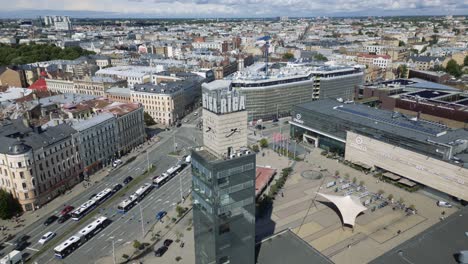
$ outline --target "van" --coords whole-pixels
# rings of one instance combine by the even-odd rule
[[[437,204],[440,208],[441,207],[451,208],[453,206],[449,203],[444,201],[438,201]]]

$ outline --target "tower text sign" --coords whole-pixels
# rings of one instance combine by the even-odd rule
[[[238,111],[245,110],[245,96],[237,94],[231,94],[215,96],[211,96],[210,94],[204,93],[202,96],[202,102],[203,108],[211,111],[211,112],[223,114]]]

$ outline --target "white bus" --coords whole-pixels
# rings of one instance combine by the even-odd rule
[[[77,233],[66,240],[56,247],[54,249],[54,253],[56,257],[63,259],[70,254],[79,247],[98,233],[108,225],[109,221],[107,217],[101,216],[92,222],[82,229]]]
[[[119,213],[124,213],[128,211],[139,201],[140,201],[153,189],[153,185],[149,183],[146,183],[138,189],[137,188],[136,192],[131,195],[126,199],[119,204],[117,208]]]
[[[158,188],[160,187],[176,175],[184,169],[187,165],[188,164],[182,163],[184,164],[177,165],[170,168],[164,173],[159,176],[153,180],[154,185]]]
[[[134,194],[131,195],[120,203],[119,204],[117,207],[119,213],[124,213],[131,209],[136,203],[138,199],[138,196]]]
[[[94,209],[97,205],[96,201],[93,199],[87,201],[73,211],[71,212],[71,216],[72,220],[78,221],[79,220]]]
[[[111,196],[113,195],[112,189],[110,188],[106,188],[91,199],[87,201],[73,211],[71,213],[71,218],[76,221],[78,221],[79,220],[90,212],[97,206],[102,203],[106,200]]]
[[[107,188],[97,194],[96,196],[91,199],[94,200],[99,204],[103,203],[106,200],[111,196],[113,195],[112,189],[111,188]]]

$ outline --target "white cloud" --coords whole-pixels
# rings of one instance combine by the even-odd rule
[[[397,15],[446,14],[451,13],[466,14],[468,10],[466,0],[18,0],[14,1],[8,0],[0,0],[0,4],[10,10],[58,10],[81,11],[92,11],[134,14],[139,13],[161,17],[190,16],[199,17],[208,16],[212,17],[261,16],[277,16],[281,15],[296,16],[301,16],[361,14],[366,15],[381,15],[390,14]]]

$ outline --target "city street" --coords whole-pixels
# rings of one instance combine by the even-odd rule
[[[202,141],[200,131],[190,125],[197,123],[198,118],[180,127],[159,133],[160,141],[151,146],[145,151],[141,147],[135,160],[127,165],[114,169],[101,181],[92,185],[76,197],[62,203],[77,207],[89,199],[91,195],[117,183],[121,183],[126,176],[138,177],[147,169],[148,163],[156,165],[156,170],[139,184],[128,190],[121,190],[117,195],[123,197],[114,200],[109,208],[97,208],[93,210],[98,210],[112,219],[113,223],[103,231],[109,232],[115,229],[115,242],[115,246],[141,237],[142,233],[139,206],[135,207],[124,215],[117,214],[116,207],[124,198],[124,192],[127,197],[145,182],[149,182],[153,176],[158,175],[177,163],[178,157],[167,155],[175,150],[182,150],[181,155],[188,152],[198,142]],[[168,209],[180,200],[180,183],[178,177],[176,177],[159,189],[154,190],[140,203],[143,211],[144,221],[147,225],[154,223],[154,216],[159,210]],[[28,235],[30,244],[22,253],[32,255],[40,250],[41,246],[38,241],[42,235],[49,231],[55,232],[58,237],[72,227],[76,232],[85,225],[79,221],[75,222],[71,219],[61,224],[55,222],[48,226],[42,224],[49,215],[44,215],[15,236]],[[64,263],[79,263],[78,259],[84,255],[98,257],[106,245],[111,243],[99,238],[100,234],[89,244],[85,244],[73,254]],[[182,184],[186,194],[189,190],[191,185],[190,170],[186,169],[182,175]],[[36,263],[47,263],[53,260],[53,250],[49,250],[36,259]],[[4,243],[4,254],[13,250],[12,241]],[[54,209],[53,214],[58,215],[64,205]],[[50,243],[56,245],[62,242],[54,238]],[[119,241],[117,237],[125,237],[126,241]],[[122,233],[121,228],[125,228],[127,233]],[[75,233],[66,236],[62,241]],[[90,250],[88,245],[93,245]]]

